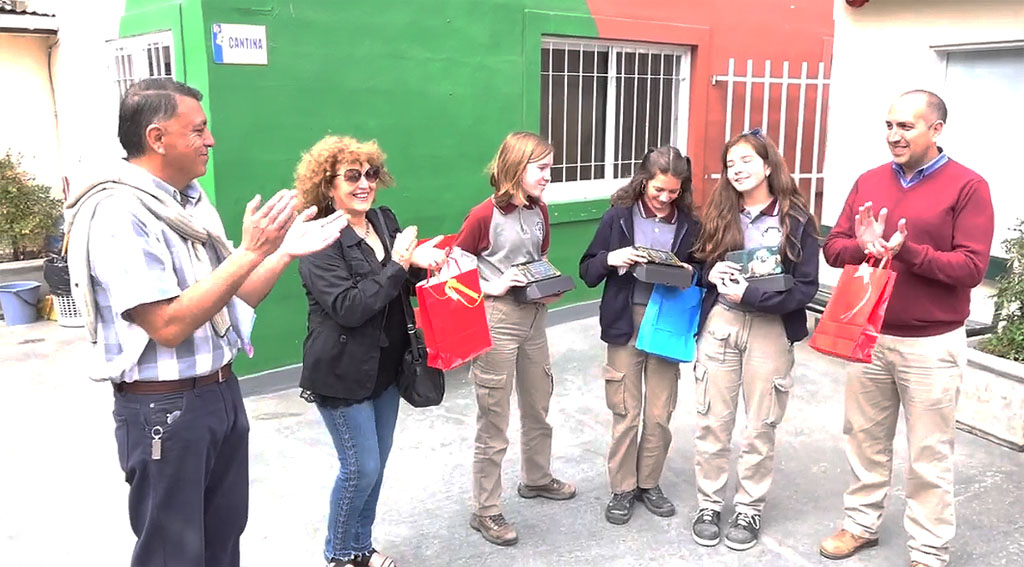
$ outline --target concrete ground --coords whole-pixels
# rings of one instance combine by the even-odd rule
[[[374,542],[405,567],[597,565],[803,566],[899,566],[908,564],[903,527],[903,473],[907,456],[903,428],[897,434],[894,483],[878,548],[837,564],[819,557],[816,543],[838,526],[848,474],[841,435],[844,364],[798,346],[794,393],[778,439],[775,481],[765,513],[761,544],[741,554],[721,546],[707,550],[693,543],[688,530],[694,505],[692,381],[685,368],[673,428],[675,439],[661,485],[680,510],[672,519],[657,518],[639,507],[628,526],[612,526],[602,518],[608,490],[604,461],[610,427],[599,369],[605,355],[595,318],[575,308],[555,313],[549,333],[556,384],[550,417],[554,430],[554,473],[577,484],[579,495],[569,502],[525,501],[514,494],[519,461],[518,426],[513,423],[505,466],[506,516],[517,525],[521,543],[508,549],[486,543],[468,527],[475,402],[464,372],[450,373],[446,402],[440,407],[418,411],[403,404],[378,512]],[[46,322],[10,328],[0,325],[0,380],[4,388],[0,427],[0,564],[14,567],[127,565],[133,542],[126,511],[127,489],[116,458],[109,386],[88,381],[79,370],[87,346],[81,329],[68,329]],[[298,398],[295,388],[261,395],[272,382],[284,387],[295,371],[278,374],[273,380],[243,379],[251,425],[251,500],[249,524],[242,541],[242,564],[247,567],[320,565],[328,495],[337,465],[333,448],[316,410]],[[959,526],[952,564],[961,567],[1020,566],[1024,561],[1024,517],[1020,494],[1024,483],[1024,456],[965,433],[957,433],[956,476]]]

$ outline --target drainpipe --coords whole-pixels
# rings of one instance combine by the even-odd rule
[[[58,47],[60,43],[60,38],[58,34],[48,46],[47,55],[47,66],[48,76],[54,115],[56,135],[57,156],[60,171],[63,172],[64,165],[62,152],[61,133],[59,122],[59,118],[53,73],[53,67],[52,62],[54,49]],[[66,176],[61,175],[62,190],[65,201],[69,198],[69,183]]]

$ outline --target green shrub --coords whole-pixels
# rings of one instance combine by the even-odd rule
[[[993,297],[997,306],[1001,308],[1001,320],[997,331],[983,341],[980,346],[985,352],[1015,361],[1024,362],[1024,221],[1020,221],[1014,228],[1011,237],[1003,241],[1003,247],[1008,259],[1006,270],[997,280],[997,289]]]
[[[0,249],[11,250],[12,260],[23,260],[43,249],[45,237],[53,232],[56,222],[62,211],[62,201],[53,197],[51,188],[35,183],[34,177],[21,169],[20,157],[8,151],[0,159]]]

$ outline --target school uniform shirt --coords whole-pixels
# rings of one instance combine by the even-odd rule
[[[548,250],[550,241],[550,227],[547,207],[543,202],[533,201],[521,206],[510,203],[499,207],[491,197],[470,210],[453,244],[478,258],[478,267],[481,280],[490,282],[499,279],[511,266],[542,259]]]

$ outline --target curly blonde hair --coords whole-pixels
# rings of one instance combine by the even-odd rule
[[[331,193],[335,176],[340,173],[339,168],[351,164],[364,162],[371,166],[377,166],[381,168],[380,178],[377,182],[377,189],[391,186],[394,180],[385,167],[386,154],[381,150],[376,140],[363,142],[351,137],[329,135],[324,137],[303,154],[295,170],[294,188],[297,190],[302,209],[314,205],[318,208],[315,218],[321,218],[335,212]]]

